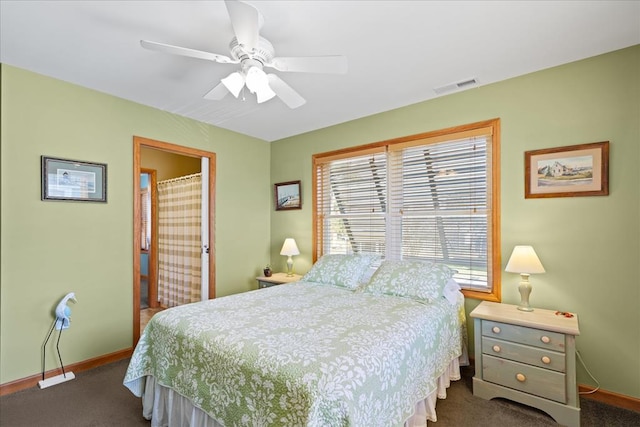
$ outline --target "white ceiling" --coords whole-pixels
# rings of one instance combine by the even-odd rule
[[[272,141],[434,98],[434,88],[473,78],[483,85],[634,45],[640,44],[640,1],[315,1],[246,1],[259,9],[265,20],[260,34],[274,44],[276,56],[346,55],[350,69],[346,75],[275,72],[308,101],[300,108],[291,110],[277,98],[259,105],[248,92],[244,102],[229,95],[221,101],[205,100],[201,97],[239,66],[165,54],[140,48],[139,40],[144,39],[227,55],[233,32],[223,1],[12,1],[0,0],[0,62],[12,65],[261,139]]]

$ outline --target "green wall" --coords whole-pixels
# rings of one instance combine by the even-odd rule
[[[0,72],[0,261],[0,384],[40,373],[40,349],[52,320],[51,312],[60,297],[74,290],[80,302],[72,306],[73,326],[65,332],[60,346],[66,365],[124,349],[132,345],[133,174],[132,141],[133,134],[217,153],[216,216],[216,276],[218,297],[256,288],[254,278],[269,260],[277,272],[287,267],[279,251],[285,237],[294,237],[301,251],[293,268],[303,274],[311,266],[311,154],[500,117],[502,125],[501,177],[502,267],[515,244],[533,244],[548,273],[533,276],[533,306],[577,312],[582,330],[576,344],[587,366],[606,390],[640,398],[640,80],[640,45],[627,49],[421,103],[276,142],[272,144],[2,64]],[[524,151],[610,140],[610,196],[524,200]],[[108,163],[108,204],[97,204],[40,201],[40,155]],[[272,183],[302,179],[303,210],[274,211]],[[517,303],[517,275],[502,273],[504,303]],[[594,384],[581,366],[577,378],[582,384]],[[46,369],[56,367],[52,351]],[[467,300],[468,312],[479,302]],[[271,165],[261,160],[270,155]]]
[[[269,259],[271,188],[269,184],[270,166],[262,160],[271,154],[268,142],[231,132],[3,64],[1,69],[0,154],[1,215],[0,334],[0,384],[40,373],[41,367],[41,347],[52,321],[52,311],[59,299],[71,290],[76,293],[78,304],[72,304],[72,327],[63,333],[60,347],[65,364],[75,363],[131,347],[133,322],[133,139],[135,135],[214,152],[217,157],[216,186],[215,235],[217,295],[222,296],[257,288],[255,278]],[[108,163],[108,203],[44,202],[40,200],[40,155]],[[47,352],[47,370],[57,367],[53,346]]]
[[[285,237],[295,237],[301,252],[295,259],[296,272],[305,273],[311,265],[312,229],[312,154],[495,118],[501,118],[501,249],[503,270],[514,245],[533,244],[546,270],[546,274],[532,276],[532,306],[578,313],[581,333],[577,340],[577,347],[588,368],[606,390],[640,398],[640,63],[640,45],[619,51],[356,120],[272,143],[271,159],[271,183],[301,179],[302,183],[303,209],[298,211],[273,211],[271,215],[271,260],[275,271],[285,269],[285,258],[278,254]],[[603,141],[610,142],[610,196],[602,197],[524,199],[524,152],[530,150]],[[518,274],[502,273],[503,303],[517,303],[520,299],[517,290]],[[578,381],[582,384],[595,384],[579,364]],[[478,300],[467,300],[467,314],[478,304]],[[470,321],[470,338],[473,343],[473,329]]]

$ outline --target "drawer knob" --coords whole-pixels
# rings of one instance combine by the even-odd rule
[[[541,359],[544,364],[548,364],[551,363],[551,359],[547,356],[543,356]]]
[[[494,326],[492,329],[492,332],[498,334],[502,331],[501,330],[498,326]]]
[[[515,375],[517,376],[516,377],[517,381],[522,382],[524,382],[526,380],[526,376],[523,374],[519,373]]]
[[[542,336],[541,339],[542,342],[546,344],[547,344],[552,340],[547,336]]]
[[[500,346],[496,345],[495,344],[492,348],[494,352],[499,353],[501,350]]]

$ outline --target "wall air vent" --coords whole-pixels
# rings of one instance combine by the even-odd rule
[[[440,95],[457,91],[466,89],[477,86],[479,83],[476,78],[472,78],[464,80],[445,85],[440,87],[434,88],[436,94]]]

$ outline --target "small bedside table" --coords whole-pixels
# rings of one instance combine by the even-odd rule
[[[285,273],[273,273],[271,277],[261,276],[255,278],[258,282],[258,289],[260,289],[282,284],[295,282],[299,280],[303,276],[295,274],[293,276],[289,276]]]
[[[473,394],[487,400],[497,397],[505,398],[537,408],[547,413],[560,424],[572,427],[580,427],[580,409],[576,378],[575,335],[579,335],[578,318],[575,314],[570,318],[555,314],[555,311],[535,308],[533,312],[520,311],[513,305],[483,301],[469,315],[474,318],[475,350],[475,375],[473,379]]]

